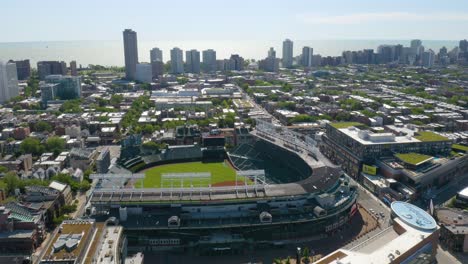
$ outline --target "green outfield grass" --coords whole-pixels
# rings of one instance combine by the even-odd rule
[[[223,182],[234,182],[236,178],[236,171],[226,162],[209,163],[195,162],[189,162],[185,163],[181,163],[162,165],[145,170],[145,177],[143,180],[143,188],[161,188],[161,173],[167,173],[210,172],[211,174],[211,180],[207,180],[193,179],[193,187],[207,187],[211,183],[212,186]],[[184,179],[183,187],[190,187],[190,179]],[[181,187],[180,181],[178,181],[173,183],[173,187],[177,188]],[[141,188],[141,180],[135,183],[135,188]],[[172,187],[170,183],[165,182],[163,187],[168,188]]]

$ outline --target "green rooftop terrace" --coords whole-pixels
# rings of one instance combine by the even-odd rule
[[[459,151],[468,152],[468,146],[466,146],[458,144],[453,144],[452,147],[452,149]]]
[[[361,126],[365,126],[364,124],[357,122],[338,122],[334,123],[330,123],[330,125],[337,129],[341,129],[350,127],[354,126],[358,127]]]
[[[427,131],[422,131],[420,132],[416,133],[418,134],[420,134],[413,137],[421,141],[425,142],[440,141],[444,141],[449,140],[449,139],[443,136],[437,134],[433,132]]]
[[[395,157],[408,164],[414,165],[418,165],[432,159],[432,156],[420,154],[418,153],[404,153],[406,154],[398,153],[400,154],[395,154]]]

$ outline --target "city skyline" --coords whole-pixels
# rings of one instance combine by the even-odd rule
[[[247,1],[236,1],[236,3],[219,3],[206,0],[195,2],[173,1],[169,3],[158,1],[153,2],[137,1],[130,5],[123,1],[115,1],[111,6],[104,2],[92,3],[93,8],[89,9],[90,0],[85,0],[75,7],[74,18],[77,23],[67,23],[62,25],[52,22],[60,19],[69,20],[68,4],[50,0],[38,2],[25,0],[3,3],[5,19],[12,19],[19,13],[29,18],[29,21],[35,21],[35,26],[44,29],[39,31],[29,27],[29,23],[16,23],[14,27],[4,27],[0,42],[44,41],[63,40],[115,40],[116,32],[120,32],[122,28],[134,28],[142,35],[141,40],[194,40],[205,39],[228,40],[265,40],[290,38],[297,39],[332,39],[405,39],[409,38],[455,40],[463,38],[468,33],[464,25],[468,20],[468,6],[460,5],[460,1],[424,1],[420,0],[408,2],[398,1],[379,3],[378,7],[368,0],[350,2],[341,0],[323,1],[310,1],[298,0],[286,3],[258,1],[251,3]],[[164,25],[168,20],[172,20],[171,27],[156,27],[152,25]],[[43,10],[55,16],[46,16],[36,10]],[[138,16],[127,16],[133,11],[138,12]],[[175,13],[183,19],[172,19]],[[154,10],[158,10],[158,15],[154,16]],[[185,8],[179,9],[182,4]]]

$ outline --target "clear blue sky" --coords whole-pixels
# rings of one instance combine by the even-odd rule
[[[428,0],[258,0],[113,0],[77,0],[73,1],[35,0],[2,0],[1,5],[3,22],[0,31],[0,42],[70,40],[112,40],[121,39],[121,33],[124,28],[131,28],[137,31],[140,40],[274,40],[288,38],[305,40],[322,39],[409,39],[413,38],[447,40],[455,40],[468,38],[468,0],[446,0],[442,1]]]

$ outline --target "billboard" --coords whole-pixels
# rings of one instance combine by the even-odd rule
[[[364,173],[372,175],[376,175],[377,171],[377,168],[378,167],[374,166],[363,164],[362,171]]]

